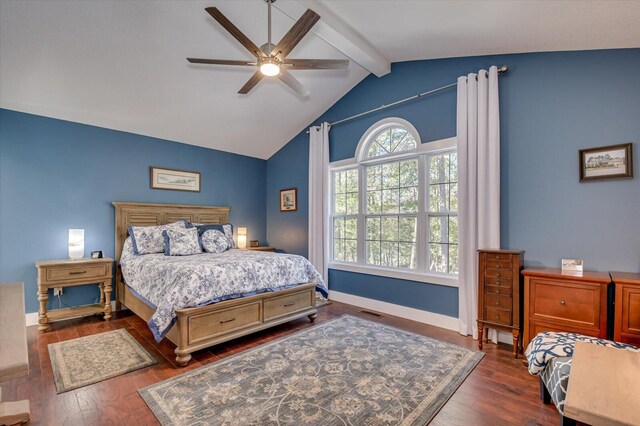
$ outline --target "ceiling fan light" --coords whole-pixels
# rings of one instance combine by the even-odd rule
[[[260,70],[263,75],[268,76],[275,76],[279,74],[280,72],[280,66],[275,63],[271,61],[266,61],[260,65]]]

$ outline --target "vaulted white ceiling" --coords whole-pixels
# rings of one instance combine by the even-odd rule
[[[203,10],[213,4],[259,46],[266,41],[266,5],[262,0],[200,1],[95,0],[91,1],[59,0],[40,1],[0,0],[0,107],[125,131],[267,159],[366,76],[369,72],[353,60],[347,70],[327,71],[292,71],[311,92],[310,97],[300,98],[278,81],[262,81],[248,96],[236,93],[254,71],[249,68],[218,67],[187,64],[186,56],[225,59],[251,59],[251,55]],[[367,41],[381,57],[394,61],[518,52],[640,47],[640,1],[456,1],[342,1],[318,0],[316,4],[343,21],[336,26]],[[291,53],[290,58],[347,59],[318,26]],[[299,16],[293,16],[315,0],[277,0],[274,12],[274,39],[279,40]]]

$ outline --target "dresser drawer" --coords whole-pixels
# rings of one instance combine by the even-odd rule
[[[487,294],[491,294],[512,295],[512,291],[513,291],[512,287],[507,287],[493,286],[487,285],[483,288],[485,288],[485,293]]]
[[[503,278],[485,277],[484,281],[485,285],[499,286],[506,287],[512,287],[513,285],[513,280],[508,278]]]
[[[583,283],[557,282],[535,279],[531,279],[530,315],[531,319],[552,320],[559,321],[579,327],[592,327],[599,328],[600,310],[606,308],[600,306],[601,294],[601,285],[592,285]]]
[[[511,262],[513,256],[509,254],[501,253],[496,253],[486,252],[484,253],[485,257],[485,261],[504,261]]]
[[[484,319],[488,322],[492,322],[505,325],[511,325],[511,314],[512,314],[510,310],[505,310],[486,307],[485,310],[485,315]]]
[[[513,273],[511,269],[506,270],[502,269],[486,268],[485,271],[485,277],[490,278],[495,278],[499,279],[502,278],[507,279],[511,279]]]
[[[264,320],[266,321],[280,317],[297,311],[309,309],[313,306],[314,292],[307,290],[278,297],[271,299],[264,300]]]
[[[500,261],[502,260],[496,261],[486,260],[485,263],[485,267],[488,268],[498,269],[511,270],[512,268],[512,264],[510,260]]]
[[[510,310],[512,309],[512,299],[510,296],[506,296],[491,294],[486,294],[484,299],[485,307],[490,308]]]
[[[86,280],[92,278],[102,278],[110,276],[112,274],[106,269],[111,267],[111,264],[104,264],[55,267],[50,267],[46,268],[46,282],[65,280],[72,280],[79,279]]]
[[[194,316],[189,319],[189,343],[191,344],[210,339],[210,338],[229,333],[254,325],[261,323],[261,302],[257,301],[246,304],[231,307],[222,311],[211,312],[200,315]]]

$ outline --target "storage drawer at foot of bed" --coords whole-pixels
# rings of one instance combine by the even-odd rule
[[[314,306],[315,291],[312,289],[293,293],[268,299],[264,301],[264,318],[265,322],[274,319],[302,310],[308,309]]]
[[[262,305],[260,300],[254,302],[240,305],[219,311],[212,312],[194,316],[189,319],[189,344],[193,344],[205,340],[221,335],[256,325],[261,323],[262,312]]]

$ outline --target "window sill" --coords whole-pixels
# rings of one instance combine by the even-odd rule
[[[358,264],[335,262],[329,262],[329,269],[373,275],[419,282],[454,287],[458,287],[458,279],[447,275],[438,274],[432,273],[426,274],[415,272],[388,268],[384,268]]]

